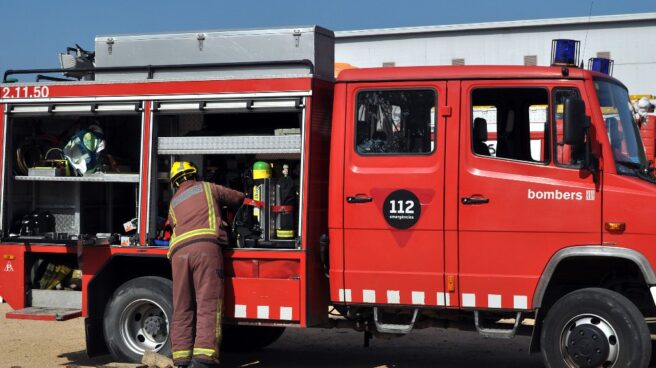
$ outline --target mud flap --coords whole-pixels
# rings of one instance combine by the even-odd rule
[[[85,318],[85,332],[86,352],[89,357],[92,357],[109,354],[109,351],[105,343],[103,332],[103,323],[102,319],[98,319],[94,320],[89,318]]]

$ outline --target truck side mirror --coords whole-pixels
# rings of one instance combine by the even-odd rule
[[[583,149],[583,163],[582,167],[592,173],[595,183],[598,183],[599,162],[597,158],[592,155],[590,125],[590,121],[589,117],[585,115],[585,104],[583,100],[577,97],[571,97],[564,100],[563,115],[563,131],[564,135],[563,140],[564,144],[572,145]]]
[[[588,120],[585,114],[585,104],[582,99],[574,97],[569,97],[564,102],[563,116],[564,132],[563,140],[565,144],[572,145],[579,145],[584,143],[586,130],[588,127]]]

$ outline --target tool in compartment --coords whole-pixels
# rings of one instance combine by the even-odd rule
[[[253,177],[252,184],[247,187],[253,191],[248,194],[242,206],[235,215],[233,225],[233,233],[238,247],[257,248],[293,248],[295,244],[295,215],[297,196],[295,183],[289,174],[290,165],[286,164],[282,165],[278,162],[274,164],[258,161],[253,166]],[[249,176],[245,174],[245,182],[247,186]],[[280,173],[278,177],[273,177],[275,173]]]
[[[63,149],[64,155],[79,176],[84,175],[87,171],[94,172],[101,164],[100,154],[105,148],[105,140],[103,131],[100,126],[93,124],[87,129],[82,129],[76,132],[70,139]]]
[[[283,164],[282,176],[276,180],[275,186],[274,205],[270,207],[273,215],[273,226],[275,231],[274,238],[288,240],[293,239],[295,235],[294,230],[294,216],[296,197],[295,186],[293,180],[289,175],[289,165]]]
[[[253,166],[253,186],[252,199],[255,201],[267,202],[266,196],[268,193],[271,175],[271,165],[262,161],[256,161]],[[267,237],[266,231],[268,219],[268,213],[263,206],[253,206],[253,214],[256,226],[263,230],[260,239],[263,240]]]
[[[25,215],[21,220],[18,236],[22,238],[43,239],[52,239],[56,238],[55,227],[55,217],[48,211],[37,210]]]

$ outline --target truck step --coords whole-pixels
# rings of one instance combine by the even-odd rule
[[[63,321],[79,317],[81,317],[82,313],[81,309],[59,308],[35,307],[29,307],[27,308],[6,313],[6,319],[42,320],[45,321]]]
[[[512,328],[498,328],[486,327],[482,326],[481,319],[479,311],[474,311],[475,321],[475,325],[477,330],[481,336],[490,338],[494,338],[509,339],[515,336],[521,321],[522,312],[517,312],[514,323]]]
[[[382,314],[377,306],[373,308],[374,316],[374,320],[377,331],[381,333],[404,334],[408,334],[412,330],[418,314],[418,309],[414,309],[412,316],[409,322],[404,324],[394,323],[385,323],[381,321]]]

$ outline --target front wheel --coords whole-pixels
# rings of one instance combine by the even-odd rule
[[[172,317],[172,282],[165,278],[149,276],[136,278],[123,284],[115,291],[106,308],[103,323],[105,340],[108,348],[113,357],[118,361],[141,362],[143,354],[147,350],[157,352],[163,355],[170,355],[171,347],[169,336],[169,328]]]
[[[541,351],[547,367],[554,368],[576,368],[580,367],[627,368],[631,367],[642,368],[648,367],[651,353],[651,345],[650,334],[643,315],[631,301],[619,293],[605,289],[595,288],[587,288],[572,292],[562,297],[550,308],[544,321],[541,338]]]

